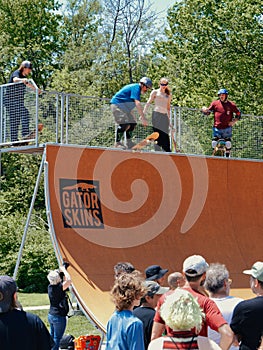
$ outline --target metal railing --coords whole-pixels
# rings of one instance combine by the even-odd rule
[[[29,128],[36,131],[35,139],[30,143],[33,147],[50,142],[64,144],[81,145],[99,147],[114,147],[116,125],[110,107],[109,99],[46,91],[38,94],[36,83],[29,81],[35,86],[35,91],[26,87],[24,94],[24,103],[29,113]],[[191,108],[172,107],[171,122],[175,130],[173,134],[176,144],[176,150],[171,136],[171,144],[173,152],[202,155],[211,155],[212,151],[211,145],[213,116],[206,117],[201,114],[200,110]],[[263,116],[243,115],[241,120],[233,127],[232,150],[231,157],[253,159],[263,159]],[[1,147],[7,148],[12,145],[10,130],[10,117],[6,105],[6,92],[10,84],[0,85],[0,141]],[[152,132],[151,119],[151,110],[149,110],[147,117],[149,124],[146,128],[139,122],[133,134],[133,142],[138,142]],[[38,134],[38,123],[45,125],[42,133]],[[19,139],[23,138],[21,133],[22,127],[22,121],[19,125]],[[148,151],[152,151],[154,146],[149,146]]]

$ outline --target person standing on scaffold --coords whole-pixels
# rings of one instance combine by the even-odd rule
[[[209,107],[202,107],[202,114],[208,115],[212,112],[214,115],[214,124],[212,129],[213,133],[212,146],[213,150],[217,146],[218,140],[223,138],[226,142],[225,147],[226,145],[226,157],[230,156],[231,147],[232,129],[233,125],[239,120],[241,119],[241,113],[234,102],[228,100],[228,90],[223,88],[218,91],[218,99],[212,102]]]

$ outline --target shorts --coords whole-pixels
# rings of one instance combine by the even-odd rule
[[[125,124],[136,123],[135,119],[134,118],[131,113],[132,112],[125,111],[118,107],[118,105],[114,104],[111,105],[111,110],[113,114],[115,121],[118,124]]]
[[[213,136],[213,138],[218,138],[231,139],[232,135],[232,127],[230,126],[224,129],[219,129],[215,127],[212,128]]]

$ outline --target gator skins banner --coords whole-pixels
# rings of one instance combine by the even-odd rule
[[[65,228],[82,228],[86,229],[93,228],[91,229],[98,228],[103,229],[104,227],[100,199],[99,182],[94,180],[72,179],[59,179],[60,189],[60,197],[61,211],[63,222]]]

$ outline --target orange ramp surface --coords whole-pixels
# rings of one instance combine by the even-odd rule
[[[146,152],[142,153],[121,150],[51,145],[46,146],[46,164],[45,168],[47,211],[55,249],[59,257],[70,262],[69,270],[72,276],[75,293],[83,309],[103,332],[114,308],[108,292],[113,284],[113,266],[120,261],[129,261],[138,269],[142,271],[149,265],[158,264],[166,268],[171,272],[181,270],[183,261],[189,255],[202,254],[208,262],[220,262],[226,264],[233,280],[232,294],[243,294],[249,286],[248,277],[242,274],[243,270],[249,268],[256,260],[262,260],[263,198],[263,162],[210,157],[202,157],[174,154]]]

